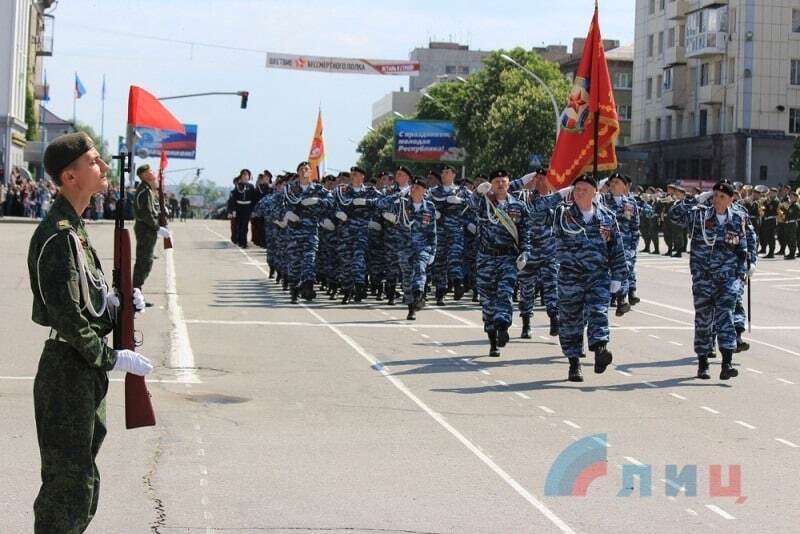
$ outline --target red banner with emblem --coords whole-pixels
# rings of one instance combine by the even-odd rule
[[[320,178],[320,167],[325,156],[323,133],[323,124],[320,110],[318,113],[317,121],[308,159],[311,170],[311,177],[313,181],[318,181]]]
[[[568,103],[560,118],[561,129],[551,159],[547,180],[556,188],[561,188],[571,184],[574,179],[582,173],[590,172],[594,169],[595,146],[595,128],[597,128],[597,169],[604,171],[616,169],[617,161],[615,146],[620,129],[614,96],[600,30],[598,9],[596,5],[580,64],[568,99]]]

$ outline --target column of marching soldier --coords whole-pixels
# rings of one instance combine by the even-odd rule
[[[594,359],[594,372],[602,374],[610,363],[608,316],[610,307],[621,317],[637,304],[636,263],[638,253],[659,254],[660,231],[668,247],[665,255],[680,257],[691,243],[692,290],[695,307],[695,344],[699,379],[710,379],[709,362],[718,348],[722,358],[720,378],[726,380],[739,374],[732,364],[732,354],[750,349],[742,337],[746,321],[743,299],[747,278],[754,273],[759,249],[768,245],[771,258],[776,230],[790,260],[796,255],[800,211],[797,192],[788,190],[782,199],[770,200],[777,193],[720,180],[710,192],[688,191],[674,183],[665,191],[632,187],[628,176],[616,173],[598,183],[590,175],[579,176],[572,186],[553,192],[543,168],[513,181],[503,169],[459,181],[455,168],[447,165],[422,177],[403,167],[371,177],[360,167],[312,181],[309,162],[301,162],[294,173],[287,172],[275,178],[266,170],[252,186],[248,169],[237,177],[228,205],[234,243],[247,247],[247,228],[252,223],[254,243],[265,248],[270,274],[295,303],[317,299],[317,288],[331,300],[340,299],[342,304],[360,303],[370,296],[391,306],[400,298],[407,307],[409,321],[430,301],[445,307],[447,296],[458,302],[470,293],[472,302],[480,302],[484,328],[489,344],[489,356],[497,357],[508,341],[515,301],[522,321],[522,339],[530,339],[535,297],[539,296],[549,319],[549,335],[557,336],[570,364],[568,380],[583,381],[580,359],[584,357],[584,332]],[[645,248],[636,250],[641,237]]]

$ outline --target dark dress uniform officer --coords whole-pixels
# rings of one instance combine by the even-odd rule
[[[134,230],[136,238],[136,260],[133,271],[132,283],[134,288],[141,288],[149,275],[152,268],[154,251],[158,237],[171,238],[171,233],[167,228],[159,226],[159,206],[154,190],[156,186],[157,177],[153,174],[149,165],[145,164],[139,167],[136,172],[141,181],[137,187],[134,198],[134,215],[135,219]]]
[[[108,386],[107,370],[119,370],[143,376],[153,370],[150,362],[138,353],[127,350],[114,350],[106,344],[105,337],[112,331],[116,307],[120,302],[106,284],[100,262],[79,215],[84,211],[93,195],[107,188],[106,174],[108,167],[94,148],[92,140],[82,132],[58,137],[47,148],[44,155],[44,166],[60,190],[51,210],[38,226],[30,242],[27,261],[33,298],[32,319],[36,323],[50,328],[50,335],[44,346],[34,383],[34,402],[38,443],[40,449],[42,484],[34,505],[35,533],[80,533],[86,529],[97,510],[100,480],[95,460],[106,433],[104,401]],[[138,311],[144,308],[144,297],[139,293],[133,303]]]
[[[240,172],[239,179],[231,193],[228,205],[229,213],[235,220],[235,243],[242,248],[247,248],[248,234],[248,228],[252,212],[256,204],[256,194],[255,189],[250,182],[251,173],[248,169],[244,169]]]

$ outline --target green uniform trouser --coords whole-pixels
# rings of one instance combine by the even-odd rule
[[[107,372],[89,367],[77,352],[66,343],[48,339],[43,350],[34,384],[34,400],[37,434],[41,457],[41,471],[42,485],[34,504],[35,534],[76,534],[84,532],[96,512],[100,487],[100,479],[95,460],[106,433],[105,397],[108,387]]]
[[[154,250],[157,240],[157,232],[142,224],[137,223],[133,226],[136,239],[136,260],[134,266],[132,278],[132,286],[135,288],[141,288],[149,275],[152,268]]]

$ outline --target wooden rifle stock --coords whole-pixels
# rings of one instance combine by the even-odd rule
[[[165,207],[163,185],[164,178],[163,177],[163,168],[160,168],[158,178],[159,182],[158,186],[159,206],[160,211],[159,216],[159,226],[166,228],[168,224],[168,220]],[[165,250],[173,248],[171,238],[164,238],[164,248]]]
[[[115,350],[135,350],[133,296],[131,262],[131,243],[129,230],[124,227],[125,207],[125,171],[130,172],[130,155],[121,154],[114,159],[120,159],[120,198],[117,204],[114,237],[114,259],[113,280],[120,303],[113,332],[113,342]],[[126,429],[155,425],[155,415],[144,377],[127,373],[125,379],[125,407]]]

